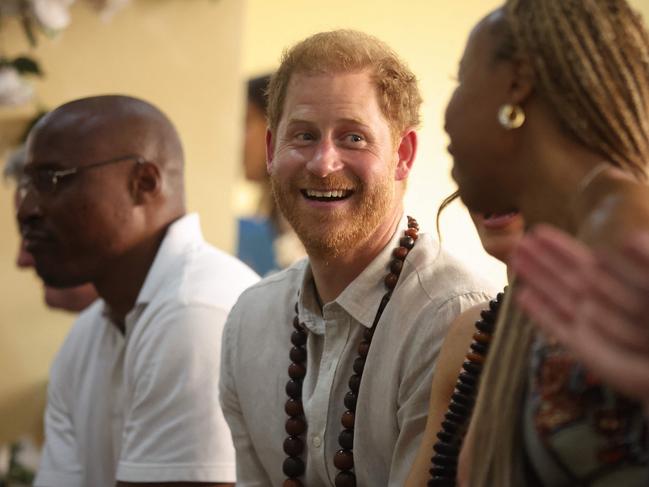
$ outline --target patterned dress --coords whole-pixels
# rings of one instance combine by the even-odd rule
[[[545,341],[538,336],[532,346],[532,361],[523,416],[526,451],[529,475],[535,478],[529,481],[544,487],[582,486],[595,487],[649,487],[649,446],[648,425],[640,405],[614,392],[572,359],[570,354],[559,346]]]

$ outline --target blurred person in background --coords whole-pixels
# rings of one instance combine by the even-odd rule
[[[289,266],[306,255],[304,248],[299,239],[277,207],[271,193],[270,182],[266,161],[266,131],[267,127],[266,110],[266,92],[271,75],[267,74],[249,80],[247,84],[247,97],[243,154],[243,166],[246,179],[257,185],[260,194],[256,214],[252,217],[239,219],[238,242],[237,257],[249,265],[260,275],[266,275]]]

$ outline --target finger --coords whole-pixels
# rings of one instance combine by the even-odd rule
[[[573,325],[574,321],[574,314],[566,313],[562,307],[557,307],[553,301],[549,301],[541,294],[535,292],[531,289],[525,287],[518,290],[515,296],[515,300],[524,313],[531,318],[533,323],[543,330],[549,335],[564,343],[569,343],[573,340],[571,336],[574,335]]]
[[[642,320],[649,312],[649,281],[649,268],[643,269],[632,264],[629,259],[618,254],[611,253],[605,256],[600,256],[596,265],[584,273],[584,280],[588,293],[592,294],[594,299],[600,301],[602,305],[607,305],[610,310],[614,311],[630,320]]]
[[[628,256],[636,261],[638,265],[645,268],[649,267],[649,232],[642,232],[631,236],[624,247],[624,251]]]
[[[634,352],[586,328],[577,328],[577,332],[572,336],[572,340],[566,344],[574,354],[585,366],[613,388],[629,396],[641,400],[644,404],[649,404],[649,353],[642,353]]]
[[[631,319],[617,309],[612,307],[605,301],[594,299],[585,299],[575,320],[575,327],[580,329],[575,333],[588,333],[587,329],[592,328],[591,332],[622,347],[627,348],[632,351],[643,352],[649,354],[649,318],[645,316],[639,319]]]
[[[530,292],[535,294],[546,303],[555,307],[555,311],[564,315],[573,314],[575,305],[579,301],[584,289],[584,283],[581,276],[583,272],[580,266],[564,266],[562,262],[558,261],[551,252],[545,252],[534,243],[530,243],[519,253],[518,258],[522,268],[526,269],[526,275],[521,277],[523,284]]]

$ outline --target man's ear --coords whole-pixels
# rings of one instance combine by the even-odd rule
[[[267,171],[269,175],[271,173],[274,153],[274,144],[273,135],[270,129],[271,128],[267,128],[266,133],[266,161]]]
[[[418,140],[416,131],[413,129],[409,129],[401,137],[398,141],[397,153],[398,157],[398,162],[395,171],[395,180],[399,181],[407,179],[416,155]]]
[[[132,196],[136,204],[142,204],[153,199],[158,196],[162,188],[162,181],[160,169],[155,163],[146,161],[144,162],[139,162],[133,167],[131,182],[131,190]]]

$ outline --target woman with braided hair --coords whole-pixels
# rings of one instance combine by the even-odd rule
[[[446,111],[446,129],[451,139],[449,150],[454,160],[453,174],[464,202],[471,210],[484,213],[520,211],[529,227],[542,223],[553,225],[599,252],[616,251],[632,233],[649,230],[649,188],[646,184],[649,155],[649,36],[639,17],[624,0],[511,0],[482,20],[472,31],[459,67],[459,83]],[[459,462],[460,483],[474,487],[565,486],[646,486],[649,476],[646,423],[640,405],[618,394],[580,364],[550,336],[536,331],[528,317],[517,308],[511,296],[516,294],[516,278],[500,311],[494,338],[481,373],[478,397]],[[428,485],[452,485],[439,479],[430,481]]]

